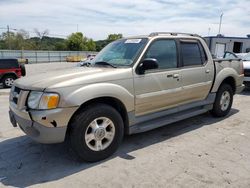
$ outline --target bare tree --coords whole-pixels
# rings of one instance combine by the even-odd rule
[[[46,37],[49,33],[49,30],[47,29],[43,31],[39,31],[36,27],[34,30],[35,34],[36,32],[37,38],[38,36],[41,40],[45,35]]]
[[[43,39],[45,35],[46,37],[49,33],[49,30],[47,29],[43,31],[39,31],[36,27],[34,30],[34,31],[39,39],[40,39],[39,43],[41,43],[37,46],[40,46],[37,48],[41,49],[42,45],[42,39]]]

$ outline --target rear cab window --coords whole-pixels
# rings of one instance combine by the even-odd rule
[[[19,65],[17,60],[15,59],[0,59],[0,69],[14,69],[19,68]]]
[[[183,67],[192,66],[201,66],[205,64],[207,60],[207,57],[205,53],[204,49],[200,43],[201,42],[195,41],[190,41],[184,42],[186,41],[181,41],[180,44],[180,49],[182,64]]]

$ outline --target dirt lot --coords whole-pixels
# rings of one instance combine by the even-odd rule
[[[250,187],[250,91],[246,91],[239,95],[235,96],[233,107],[229,116],[225,118],[213,118],[209,113],[148,132],[130,136],[125,138],[121,147],[113,156],[104,161],[96,163],[79,163],[73,160],[66,148],[65,144],[45,145],[34,142],[24,135],[19,128],[13,128],[10,123],[8,117],[8,95],[3,92],[0,96],[0,186],[6,186],[25,187],[29,186],[44,187],[116,187],[217,187]]]

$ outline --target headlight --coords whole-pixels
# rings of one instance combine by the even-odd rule
[[[53,109],[57,107],[59,100],[59,95],[55,93],[46,93],[34,91],[31,91],[28,98],[28,107],[32,109]]]
[[[43,94],[40,101],[39,109],[53,109],[57,107],[59,100],[59,95],[55,93],[43,93]]]
[[[32,109],[39,109],[39,105],[41,97],[43,94],[43,92],[31,91],[28,98],[28,107]]]

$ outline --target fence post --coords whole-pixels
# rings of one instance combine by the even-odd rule
[[[61,52],[59,52],[60,62],[62,62]]]
[[[23,51],[23,47],[22,46],[21,53],[21,59],[24,59]]]
[[[48,58],[50,64],[50,52],[48,50]]]
[[[37,52],[36,50],[35,53],[36,63],[38,63]]]

